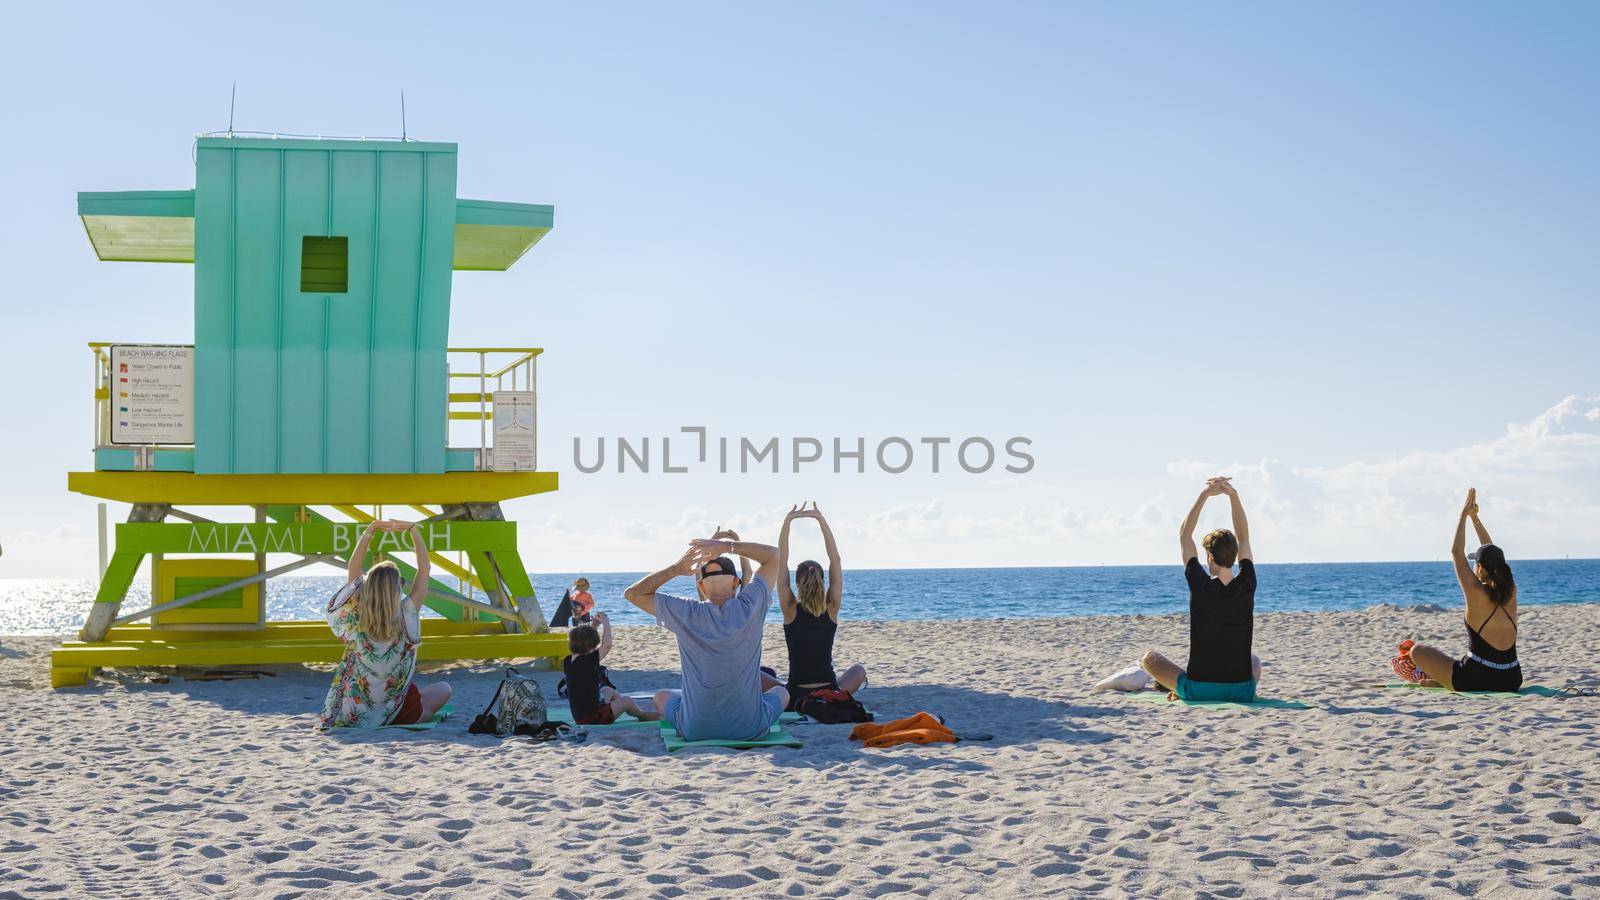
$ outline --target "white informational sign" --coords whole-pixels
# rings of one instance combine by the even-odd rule
[[[194,347],[185,345],[113,345],[110,352],[109,400],[111,444],[192,444],[194,440],[193,400],[194,396],[193,362]]]
[[[493,449],[493,470],[501,472],[531,471],[535,469],[534,427],[535,419],[535,393],[530,391],[494,391],[492,395],[492,416],[494,436]]]

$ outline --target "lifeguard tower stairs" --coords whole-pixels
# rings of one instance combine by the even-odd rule
[[[103,566],[98,592],[81,634],[52,653],[52,684],[83,684],[96,668],[336,662],[342,650],[324,621],[267,621],[263,585],[270,579],[323,562],[343,567],[365,522],[388,516],[422,520],[436,577],[430,581],[420,658],[428,660],[546,657],[565,653],[565,636],[549,633],[501,502],[557,489],[557,473],[538,471],[536,449],[537,347],[447,347],[453,270],[506,270],[552,229],[553,207],[456,198],[457,145],[403,140],[302,140],[231,133],[197,139],[193,190],[79,193],[77,210],[99,259],[194,264],[193,343],[90,343],[94,364],[93,470],[68,473],[70,491],[133,505]],[[144,560],[151,566],[151,604],[130,613],[121,606]],[[363,565],[409,548],[406,535],[380,534]],[[469,446],[449,446],[451,432],[475,432]],[[397,558],[407,579],[416,571]]]

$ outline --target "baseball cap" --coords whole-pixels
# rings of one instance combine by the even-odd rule
[[[720,556],[705,563],[700,567],[699,576],[702,579],[719,575],[729,575],[738,576],[737,568],[727,556]],[[719,568],[715,571],[707,571],[714,566]]]
[[[1505,558],[1503,551],[1496,545],[1491,543],[1482,545],[1475,551],[1468,554],[1468,560],[1488,565],[1497,564],[1504,564]]]

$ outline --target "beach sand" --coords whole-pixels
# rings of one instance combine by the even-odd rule
[[[1464,639],[1459,612],[1376,610],[1258,616],[1255,647],[1266,662],[1261,695],[1316,703],[1310,711],[1162,707],[1089,691],[1089,685],[1154,646],[1183,659],[1187,624],[1181,616],[951,622],[844,623],[836,662],[867,661],[873,678],[860,697],[883,718],[929,709],[961,731],[994,733],[993,742],[869,751],[850,744],[847,726],[794,725],[804,750],[689,750],[668,756],[653,730],[597,732],[578,745],[471,736],[465,730],[499,681],[490,665],[432,670],[456,685],[456,717],[433,731],[323,734],[314,729],[328,674],[289,666],[260,681],[117,683],[50,691],[46,638],[0,638],[0,698],[8,722],[0,737],[0,897],[466,895],[565,897],[980,895],[1303,896],[1379,895],[1600,896],[1600,699],[1484,699],[1382,689],[1395,640],[1409,635],[1456,649]],[[1531,684],[1600,684],[1600,606],[1525,607],[1520,642]],[[677,649],[662,629],[621,628],[610,671],[626,692],[676,685]],[[766,660],[784,669],[781,632],[768,628]]]

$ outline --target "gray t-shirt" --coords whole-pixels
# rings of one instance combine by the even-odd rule
[[[720,606],[703,600],[681,598],[657,593],[653,599],[658,622],[677,636],[683,674],[682,703],[669,703],[665,713],[686,740],[749,740],[766,733],[776,717],[763,701],[759,672],[763,627],[771,601],[771,587],[758,575]]]

